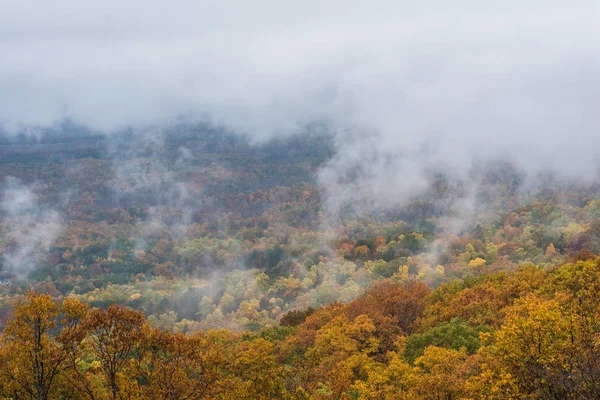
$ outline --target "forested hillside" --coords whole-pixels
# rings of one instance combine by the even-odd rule
[[[181,125],[157,132],[96,133],[75,125],[19,136],[5,135],[1,147],[0,180],[2,184],[0,316],[2,331],[0,378],[3,399],[136,398],[201,399],[316,398],[328,399],[597,398],[600,266],[600,199],[596,185],[562,181],[549,174],[528,183],[525,172],[509,162],[483,163],[467,182],[439,171],[428,174],[427,189],[392,207],[368,207],[358,202],[333,203],[319,176],[336,152],[326,126],[307,126],[306,134],[259,143],[208,125]]]
[[[600,399],[600,72],[600,1],[506,1],[311,0],[295,1],[0,0],[0,400],[276,400],[351,400]]]

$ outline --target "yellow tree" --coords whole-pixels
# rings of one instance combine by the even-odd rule
[[[379,363],[372,363],[366,367],[368,378],[365,380],[355,382],[354,387],[357,391],[361,399],[377,400],[394,399],[410,399],[410,395],[409,390],[415,385],[416,379],[415,368],[404,361],[398,352],[389,352],[388,357],[387,364]]]
[[[82,352],[85,342],[86,332],[81,326],[82,321],[85,320],[90,306],[75,299],[70,298],[63,301],[62,308],[63,318],[62,323],[64,327],[56,339],[61,345],[65,354],[65,370],[64,378],[75,391],[93,400],[97,398],[93,386],[94,371],[87,362],[83,360]]]
[[[278,362],[275,352],[275,346],[267,340],[260,338],[242,342],[236,347],[235,352],[236,356],[231,365],[232,371],[235,374],[236,378],[232,380],[233,386],[225,398],[248,399],[278,399],[285,398],[284,380],[284,369]]]
[[[216,392],[214,387],[219,375],[218,370],[221,365],[221,355],[202,332],[189,336],[179,333],[174,334],[154,328],[144,337],[135,361],[137,373],[143,382],[142,391],[145,397],[155,399],[175,400],[213,398]]]
[[[487,350],[498,360],[483,370],[483,374],[490,377],[489,385],[495,392],[500,388],[507,388],[514,393],[517,386],[519,393],[526,393],[535,398],[553,399],[586,398],[600,398],[600,367],[600,344],[597,339],[600,333],[597,316],[586,315],[582,318],[578,311],[578,303],[570,304],[564,294],[556,293],[558,300],[544,300],[532,295],[519,299],[508,311],[505,323],[495,336],[496,343]],[[510,381],[498,381],[499,377],[510,377]]]
[[[409,393],[413,395],[413,398],[436,400],[446,400],[461,399],[465,395],[466,389],[465,385],[466,379],[469,373],[468,357],[466,349],[464,347],[459,350],[450,349],[433,346],[430,346],[425,349],[424,355],[415,360],[415,368],[416,378],[414,384],[410,389]]]
[[[314,393],[316,398],[345,398],[353,388],[353,384],[358,381],[367,379],[369,370],[375,362],[372,357],[377,353],[379,342],[375,335],[376,327],[372,320],[367,315],[360,315],[353,321],[349,321],[345,314],[337,317],[317,331],[314,346],[308,349],[306,356],[307,362],[312,368],[312,382],[309,382],[308,390]]]
[[[50,296],[29,291],[26,293],[25,300],[17,304],[12,318],[8,323],[3,335],[2,340],[0,375],[3,384],[1,389],[7,398],[29,398],[40,400],[55,398],[58,391],[65,392],[66,388],[57,388],[56,383],[64,372],[67,365],[67,353],[60,342],[51,337],[51,331],[58,328],[59,323],[63,323],[65,333],[77,326],[82,315],[75,305],[80,303],[74,300],[66,300],[63,307],[54,302]]]
[[[136,351],[143,336],[146,321],[142,312],[125,309],[114,304],[105,309],[94,309],[89,312],[80,327],[86,335],[85,350],[88,354],[99,362],[99,368],[109,389],[111,399],[116,400],[121,388],[129,385],[133,377],[124,376],[123,373],[132,359],[134,351]]]

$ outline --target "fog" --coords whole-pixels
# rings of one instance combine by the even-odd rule
[[[167,123],[181,117],[225,126],[258,142],[285,135],[299,134],[307,123],[324,120],[335,135],[336,155],[318,175],[333,208],[344,202],[358,200],[376,207],[403,202],[426,188],[429,174],[441,171],[467,181],[472,178],[473,165],[484,160],[509,160],[525,170],[530,180],[548,168],[564,179],[591,181],[597,176],[599,141],[595,94],[600,90],[600,49],[599,4],[594,1],[504,2],[492,5],[473,1],[443,2],[371,1],[308,1],[292,4],[273,1],[238,2],[228,1],[119,2],[35,1],[4,1],[0,17],[0,120],[5,130],[52,125],[67,118],[96,130],[113,131],[126,127],[141,128]]]
[[[34,192],[35,188],[27,186],[15,178],[8,178],[0,186],[1,199],[0,204],[0,212],[3,218],[0,228],[0,239],[3,243],[2,264],[7,267],[10,272],[20,278],[25,277],[34,267],[36,253],[47,251],[62,231],[62,224],[60,214],[51,208],[40,205]]]

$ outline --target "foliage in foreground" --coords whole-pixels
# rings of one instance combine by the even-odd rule
[[[18,304],[1,338],[0,357],[0,396],[7,399],[233,399],[505,399],[509,398],[530,399],[600,398],[600,258],[572,262],[554,268],[522,267],[511,273],[503,272],[443,285],[432,291],[420,282],[381,280],[355,301],[345,304],[335,303],[321,309],[290,313],[281,326],[256,332],[233,333],[225,330],[200,331],[190,335],[152,328],[141,312],[113,305],[105,309],[93,308],[72,297],[59,303],[46,294],[28,292],[24,301]]]

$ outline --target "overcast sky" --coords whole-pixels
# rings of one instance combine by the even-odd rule
[[[329,120],[337,133],[338,156],[322,172],[322,182],[333,182],[360,164],[364,180],[374,181],[373,191],[394,184],[398,196],[419,186],[421,171],[439,166],[465,174],[475,157],[492,158],[507,155],[532,169],[551,167],[571,176],[592,175],[600,149],[598,99],[600,88],[600,1],[585,1],[369,1],[337,0],[270,1],[192,0],[157,1],[6,0],[0,1],[0,121],[6,128],[51,124],[66,117],[99,129],[152,124],[183,114],[212,120],[261,138],[291,133],[308,121]]]

